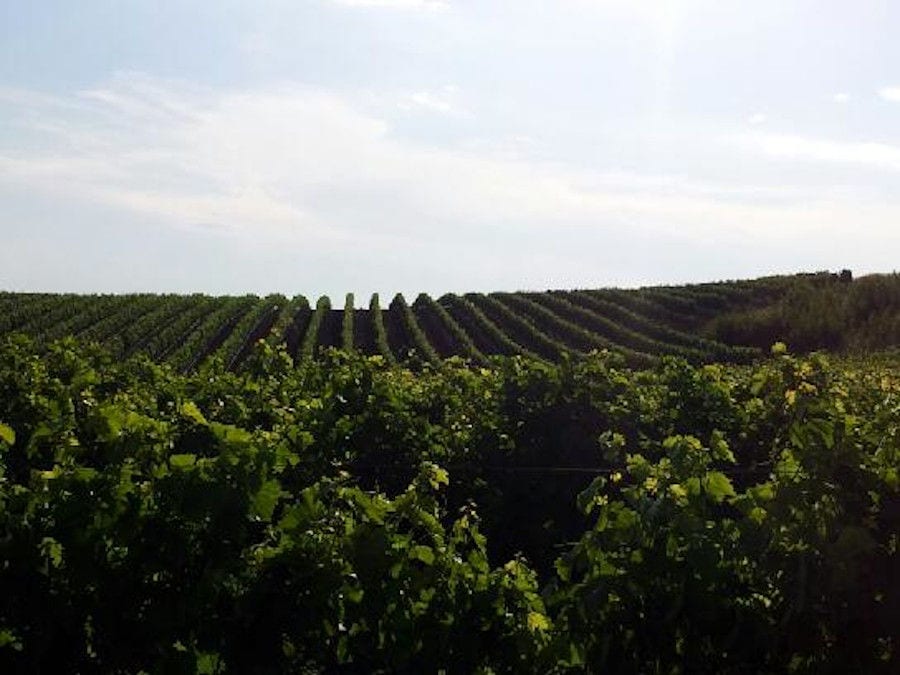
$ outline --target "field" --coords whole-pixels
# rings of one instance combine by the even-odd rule
[[[21,331],[47,341],[71,335],[82,341],[97,341],[121,358],[140,352],[187,372],[212,358],[219,358],[232,369],[244,361],[254,341],[283,342],[294,360],[312,357],[329,347],[381,355],[390,361],[405,361],[411,357],[430,362],[456,354],[482,364],[491,355],[522,355],[556,361],[563,353],[582,354],[597,349],[611,349],[623,354],[633,365],[646,365],[664,353],[682,356],[696,362],[715,360],[747,361],[758,355],[758,350],[697,335],[698,328],[725,308],[733,311],[768,306],[780,299],[798,281],[790,276],[753,281],[625,291],[611,290],[565,292],[446,295],[436,301],[424,293],[410,306],[399,293],[385,309],[375,294],[366,310],[355,309],[353,294],[347,296],[342,308],[335,308],[327,296],[312,305],[304,296],[230,297],[139,295],[103,296],[0,294],[0,333]],[[806,282],[820,286],[835,280],[826,275]]]
[[[774,341],[784,341],[799,351],[819,348],[882,347],[900,343],[900,279],[897,275],[870,276],[855,281],[844,275],[824,273],[674,287],[651,287],[635,290],[616,289],[447,295],[435,300],[421,293],[410,306],[400,293],[383,309],[377,294],[371,298],[368,309],[358,309],[350,293],[339,310],[324,295],[313,306],[304,296],[226,297],[163,295],[68,295],[0,293],[0,333],[26,332],[44,343],[70,335],[83,342],[97,342],[121,359],[140,353],[185,373],[215,359],[231,370],[240,366],[258,340],[283,345],[293,361],[317,357],[330,347],[384,357],[391,362],[432,362],[455,355],[484,365],[491,356],[524,356],[557,362],[564,355],[577,356],[596,350],[610,350],[623,355],[631,366],[648,366],[664,355],[680,356],[693,363],[722,362],[746,363],[762,357]]]
[[[897,278],[815,275],[671,288],[451,296],[356,309],[351,297],[339,311],[324,297],[313,308],[302,298],[6,295],[0,300],[0,481],[0,672],[386,672],[579,673],[899,672],[900,664],[900,369]],[[827,346],[841,354],[795,353],[772,336],[808,349]]]

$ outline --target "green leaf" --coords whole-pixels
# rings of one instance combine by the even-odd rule
[[[350,602],[355,603],[361,602],[365,592],[363,588],[354,587],[345,585],[343,590],[345,599]]]
[[[46,470],[42,471],[38,474],[42,479],[47,480],[52,480],[57,478],[62,475],[62,471],[59,465],[55,465],[52,470]]]
[[[678,483],[669,484],[668,490],[674,499],[678,504],[683,505],[687,503],[688,493],[684,486]]]
[[[710,449],[712,454],[715,459],[732,463],[736,461],[733,453],[729,447],[723,434],[718,431],[714,431],[710,443]]]
[[[551,626],[548,618],[542,613],[534,611],[529,611],[527,618],[527,627],[533,632],[550,630]]]
[[[436,488],[440,485],[449,485],[449,476],[448,472],[444,468],[436,467],[433,475],[432,486]]]
[[[834,425],[830,420],[822,419],[810,419],[809,425],[813,431],[821,440],[827,449],[832,449],[834,445]]]
[[[704,483],[705,491],[714,502],[718,503],[722,502],[725,498],[735,496],[735,492],[730,480],[725,474],[715,471],[707,474]]]
[[[882,477],[886,485],[888,485],[891,489],[896,490],[900,485],[900,473],[895,467],[889,467],[883,470]]]
[[[180,411],[181,415],[186,418],[193,421],[197,424],[206,426],[208,423],[205,417],[195,403],[188,401],[181,406]]]
[[[787,481],[798,479],[802,472],[802,467],[794,454],[789,450],[784,450],[775,466],[775,474],[780,480]]]
[[[91,467],[76,467],[73,472],[73,476],[76,481],[87,482],[98,477],[100,474],[97,470]]]
[[[253,437],[251,433],[233,425],[213,422],[209,424],[210,429],[217,438],[229,444],[241,445],[246,444],[252,441]]]
[[[338,663],[342,664],[350,661],[349,641],[347,635],[341,635],[338,640],[337,644],[336,653]]]
[[[93,421],[95,430],[99,439],[105,441],[111,441],[121,434],[127,415],[125,411],[113,405],[102,405],[96,411]]]
[[[265,521],[270,521],[278,502],[282,495],[281,485],[277,479],[270,479],[262,484],[259,490],[254,497],[252,502],[251,509],[252,514]]]
[[[693,476],[682,482],[687,494],[691,496],[699,496],[701,493],[701,485],[700,480],[697,476]]]
[[[40,547],[41,555],[46,556],[54,568],[58,568],[62,565],[63,557],[63,545],[52,537],[44,537],[41,542]]]
[[[571,576],[571,572],[569,564],[563,557],[558,557],[554,564],[555,569],[560,579],[564,582],[568,582]]]
[[[384,522],[384,518],[388,511],[388,505],[385,500],[369,496],[360,490],[356,489],[348,493],[353,500],[361,509],[366,518],[370,521],[380,524]]]
[[[19,637],[10,629],[0,629],[0,649],[9,647],[16,651],[22,651],[23,645]]]
[[[435,557],[433,550],[430,547],[421,545],[417,545],[412,547],[409,552],[409,556],[411,559],[418,560],[429,566],[434,563]]]
[[[765,387],[768,382],[768,376],[766,372],[762,370],[753,374],[751,380],[751,386],[750,390],[753,396],[758,396]]]
[[[760,501],[771,501],[775,496],[774,488],[771,482],[766,482],[751,487],[749,491],[755,500]]]
[[[446,470],[430,462],[424,462],[420,470],[420,476],[424,475],[430,485],[434,489],[438,489],[440,486],[449,484],[449,475]]]
[[[14,445],[15,441],[15,434],[14,430],[10,427],[0,422],[0,439],[9,445]]]
[[[214,675],[220,671],[221,665],[221,659],[218,654],[210,652],[197,652],[196,657],[196,672],[200,675]]]
[[[169,457],[169,463],[172,468],[185,469],[192,467],[196,464],[196,455],[192,454],[174,454]]]
[[[593,511],[594,507],[602,503],[600,498],[605,496],[604,490],[608,481],[602,476],[597,476],[588,487],[577,495],[576,502],[577,508],[583,513],[588,515]]]

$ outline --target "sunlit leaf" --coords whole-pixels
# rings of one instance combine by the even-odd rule
[[[196,404],[190,401],[183,403],[180,409],[180,412],[182,416],[200,425],[207,425],[208,423],[206,419]]]
[[[735,491],[729,478],[723,473],[714,471],[707,474],[703,482],[704,489],[709,496],[714,502],[718,503],[729,497],[735,496]]]
[[[181,469],[192,467],[196,464],[197,458],[195,454],[174,454],[169,457],[169,463],[172,468]]]

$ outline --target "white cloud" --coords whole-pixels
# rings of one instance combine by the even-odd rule
[[[401,96],[398,106],[405,111],[414,111],[419,110],[449,116],[469,116],[469,112],[461,105],[459,88],[454,85],[447,85],[437,90],[421,90]]]
[[[461,149],[483,157],[506,160],[525,160],[545,149],[546,145],[540,140],[528,135],[513,135],[509,136],[470,138],[460,144]]]
[[[843,92],[837,92],[832,97],[833,102],[840,104],[844,104],[848,103],[850,99],[850,94]]]
[[[900,86],[885,86],[878,90],[879,96],[883,99],[892,102],[900,102]]]
[[[767,122],[768,118],[767,114],[760,113],[756,113],[751,115],[747,118],[747,122],[751,125],[761,125]]]
[[[476,256],[499,245],[529,246],[536,251],[565,242],[583,255],[582,238],[667,235],[702,242],[784,240],[811,232],[842,231],[858,221],[868,208],[876,228],[900,220],[900,209],[888,203],[862,204],[854,198],[826,192],[797,195],[790,188],[697,182],[686,176],[658,176],[622,171],[597,171],[528,158],[528,153],[502,153],[464,142],[452,147],[414,143],[397,136],[387,122],[355,107],[352,97],[295,85],[218,92],[149,78],[131,73],[69,98],[20,97],[0,109],[23,132],[0,138],[0,182],[25,194],[50,196],[75,208],[79,202],[99,203],[180,227],[210,228],[253,242],[270,239],[307,247],[330,240],[377,253],[431,247],[435,256],[445,245]],[[844,156],[846,148],[788,137],[765,136],[758,143],[767,155],[825,158]],[[900,149],[867,146],[854,152],[900,168]]]
[[[380,8],[410,10],[444,10],[449,8],[449,2],[442,0],[330,0],[335,4],[351,7]]]
[[[746,147],[757,150],[768,156],[781,159],[844,164],[866,165],[874,168],[900,171],[900,146],[873,142],[855,142],[837,141],[792,135],[756,133],[737,137],[737,142]]]

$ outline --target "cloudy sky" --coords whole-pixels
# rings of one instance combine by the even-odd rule
[[[9,290],[261,292],[367,294],[592,287],[742,278],[772,273],[850,267],[857,273],[900,269],[900,5],[892,0],[546,0],[282,0],[178,2],[96,0],[21,2],[0,3],[0,288]]]

